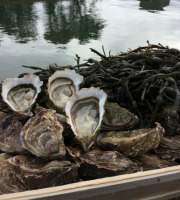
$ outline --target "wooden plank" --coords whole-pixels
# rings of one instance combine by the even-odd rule
[[[22,200],[33,199],[54,200],[58,199],[65,200],[85,199],[89,200],[93,200],[101,198],[104,200],[109,199],[119,199],[121,196],[123,200],[148,198],[159,195],[165,195],[168,193],[172,193],[176,191],[176,195],[180,190],[180,166],[175,166],[161,169],[135,173],[131,174],[112,177],[81,182],[67,185],[48,188],[17,193],[5,195],[0,196],[0,200]]]

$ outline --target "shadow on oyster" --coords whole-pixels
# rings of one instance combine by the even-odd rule
[[[106,101],[107,96],[105,92],[104,92],[98,88],[94,88],[92,87],[90,88],[85,88],[78,91],[70,98],[66,105],[65,111],[68,118],[67,119],[67,123],[70,125],[73,132],[78,140],[81,144],[84,150],[84,151],[88,151],[88,149],[92,146],[96,139],[98,133],[99,133],[104,113],[104,105]]]
[[[22,129],[20,135],[21,142],[24,148],[31,152],[34,155],[48,159],[62,159],[65,157],[66,153],[66,147],[65,147],[63,138],[62,133],[64,129],[62,125],[57,121],[57,117],[55,115],[56,110],[47,109],[38,107],[39,111],[35,115],[35,116],[30,118],[26,123]]]
[[[31,116],[33,115],[31,111],[32,106],[35,102],[37,98],[38,94],[41,90],[41,85],[42,87],[43,83],[44,82],[40,81],[39,77],[33,74],[28,74],[21,78],[9,78],[5,79],[2,83],[2,92],[1,94],[4,102],[7,103],[11,110],[12,110],[18,114],[24,116]]]
[[[154,128],[149,128],[141,129],[126,131],[121,131],[115,132],[117,131],[112,131],[100,134],[97,140],[98,146],[104,149],[109,150],[115,150],[124,154],[124,155],[134,157],[147,152],[151,150],[156,148],[159,144],[163,136],[165,131],[164,130],[159,123],[156,123],[156,127]]]

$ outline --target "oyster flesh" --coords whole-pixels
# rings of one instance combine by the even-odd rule
[[[3,152],[16,153],[21,153],[25,151],[25,150],[22,146],[21,142],[20,141],[20,133],[23,126],[19,120],[12,114],[6,114],[2,119],[0,122],[0,150],[5,151]]]
[[[96,139],[97,135],[99,132],[101,125],[103,117],[104,111],[104,105],[106,101],[107,96],[105,92],[104,92],[98,88],[94,88],[93,87],[89,88],[85,88],[80,90],[70,98],[66,105],[65,111],[68,118],[67,121],[70,125],[76,137],[80,142],[85,152],[86,151],[92,146],[92,145]]]
[[[73,164],[69,161],[64,161],[54,160],[50,162],[36,158],[35,158],[28,156],[19,155],[9,159],[9,162],[17,176],[21,179],[29,190],[32,189],[38,189],[47,187],[51,187],[65,184],[72,183],[76,181],[78,181],[78,170],[79,166],[77,164]]]
[[[40,81],[39,77],[33,74],[28,74],[21,78],[9,78],[5,79],[2,83],[2,92],[1,94],[4,102],[6,102],[11,109],[17,113],[24,116],[32,116],[31,108],[33,104],[34,104],[37,97],[41,90],[41,85],[42,87],[43,83],[44,82]]]
[[[47,92],[49,96],[50,101],[53,103],[54,107],[58,109],[59,111],[63,111],[63,113],[67,102],[72,95],[79,90],[79,86],[80,84],[83,80],[83,76],[80,75],[75,72],[75,70],[69,70],[65,69],[67,70],[59,70],[57,71],[48,79]]]
[[[156,127],[154,128],[147,128],[134,130],[128,131],[117,131],[119,132],[113,131],[105,133],[101,133],[101,135],[99,135],[98,140],[97,142],[100,147],[107,150],[115,150],[120,152],[127,156],[129,156],[134,157],[147,152],[150,150],[155,149],[159,144],[163,136],[165,131],[164,130],[159,123],[156,123]]]
[[[101,125],[101,130],[123,130],[132,128],[132,127],[138,123],[138,117],[134,114],[130,112],[126,109],[121,107],[116,103],[114,103],[106,102],[105,107],[105,113],[103,118],[102,127]]]
[[[57,158],[61,159],[65,157],[66,153],[66,148],[64,144],[64,142],[62,134],[63,130],[63,126],[57,121],[57,117],[55,115],[56,110],[46,109],[39,111],[34,117],[32,117],[27,121],[22,130],[20,134],[22,146],[33,154],[40,157],[51,158],[49,159],[56,158]]]
[[[135,172],[141,171],[141,168],[135,163],[120,153],[116,151],[108,151],[97,150],[93,150],[89,151],[80,157],[81,163],[79,171],[80,177],[84,180],[99,178],[114,176],[123,174],[127,174]]]

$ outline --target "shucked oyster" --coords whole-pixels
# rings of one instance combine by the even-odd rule
[[[25,151],[25,150],[22,146],[21,142],[20,141],[20,133],[23,126],[22,125],[20,121],[12,114],[8,114],[1,119],[0,124],[0,150],[11,153],[15,152],[18,153]]]
[[[17,177],[22,180],[27,188],[28,189],[38,189],[47,187],[51,187],[65,184],[72,183],[76,181],[78,181],[78,173],[77,171],[79,166],[75,164],[73,164],[69,161],[64,161],[54,160],[50,162],[49,162],[35,158],[30,157],[21,155],[9,159],[9,162],[13,169],[14,173],[16,173]]]
[[[69,99],[75,92],[79,90],[79,86],[80,84],[83,80],[83,76],[80,75],[75,72],[75,70],[69,70],[65,69],[67,70],[61,70],[57,71],[48,79],[48,83],[47,87],[48,87],[47,91],[49,96],[50,101],[54,104],[53,105],[61,111],[64,111],[66,104]]]
[[[66,151],[62,134],[63,130],[63,128],[61,124],[57,121],[57,117],[55,115],[55,110],[48,109],[44,109],[37,113],[34,117],[30,118],[24,126],[20,134],[23,147],[29,151],[33,154],[37,156],[53,159],[51,158],[59,158],[61,159],[65,157]]]
[[[102,122],[104,111],[104,106],[107,96],[103,91],[98,88],[94,88],[92,87],[88,89],[82,89],[80,90],[70,98],[66,105],[66,106],[65,110],[68,117],[67,121],[70,125],[75,135],[82,145],[84,150],[86,151],[91,147],[95,140],[100,129],[101,124]]]
[[[18,178],[12,168],[8,161],[9,158],[11,158],[11,155],[3,153],[1,154],[0,155],[0,192],[1,194],[5,194],[9,193],[25,191],[26,189],[25,185],[24,184],[21,179]]]
[[[105,107],[105,113],[103,118],[102,127],[101,125],[101,130],[123,130],[132,128],[132,127],[138,123],[138,117],[134,114],[130,112],[126,109],[121,107],[116,103],[114,103],[106,102]]]
[[[100,147],[107,150],[115,150],[120,152],[127,156],[131,156],[134,157],[147,152],[150,150],[155,149],[159,144],[164,134],[164,128],[161,127],[160,124],[156,123],[156,128],[152,128],[140,129],[128,131],[119,131],[117,132],[113,131],[105,133],[100,135],[97,142]]]
[[[2,92],[1,94],[4,101],[5,102],[7,103],[12,110],[21,115],[30,116],[32,116],[31,108],[33,104],[34,104],[39,92],[41,91],[41,87],[43,83],[44,82],[40,81],[39,77],[33,74],[28,74],[21,78],[9,78],[5,79],[2,83]]]

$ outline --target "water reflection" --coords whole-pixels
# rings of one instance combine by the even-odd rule
[[[92,0],[90,4],[83,0],[56,1],[52,1],[32,3],[24,3],[12,4],[0,4],[0,27],[2,27],[2,31],[10,36],[13,36],[15,40],[19,43],[25,43],[32,40],[36,40],[44,30],[43,34],[43,38],[55,44],[67,44],[71,39],[75,38],[79,40],[81,44],[87,43],[91,39],[97,39],[101,36],[101,31],[104,27],[104,21],[100,19],[96,13],[95,0]],[[39,15],[39,11],[41,12],[41,16]],[[46,17],[42,18],[42,14]],[[41,23],[43,27],[38,25]]]
[[[155,11],[156,10],[164,10],[162,9],[170,4],[170,0],[140,0],[140,7],[143,9]]]
[[[91,4],[87,4],[86,1],[82,0],[70,0],[72,1],[64,2],[53,3],[48,3],[45,5],[48,18],[46,28],[45,39],[50,40],[52,43],[57,44],[64,44],[68,43],[71,39],[75,38],[79,40],[81,44],[87,43],[90,39],[97,39],[100,37],[101,31],[104,27],[104,23],[97,15],[95,11],[96,9],[95,5],[95,1],[94,0]]]
[[[2,31],[9,35],[9,36],[13,36],[19,43],[26,43],[26,42],[36,38],[37,37],[36,20],[36,15],[33,10],[32,4],[29,4],[25,3],[27,4],[22,4],[18,5],[12,4],[0,5],[0,26],[2,27]]]

